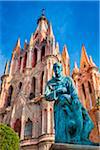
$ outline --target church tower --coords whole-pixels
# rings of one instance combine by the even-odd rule
[[[13,50],[11,60],[6,63],[4,74],[1,79],[2,79],[0,98],[0,122],[4,123],[13,128],[18,134],[20,138],[20,150],[49,150],[50,146],[54,141],[55,134],[54,133],[54,119],[53,106],[53,102],[49,102],[45,100],[44,95],[45,86],[48,80],[52,79],[53,71],[53,63],[60,61],[63,65],[63,71],[64,75],[70,75],[70,60],[67,48],[65,44],[61,55],[59,48],[59,44],[60,43],[56,42],[51,23],[47,19],[43,11],[37,22],[37,27],[34,33],[32,33],[30,37],[30,41],[25,40],[23,49],[21,48],[20,39],[19,37],[17,41],[14,49]],[[100,97],[99,93],[100,89],[99,85],[100,83],[100,75],[97,68],[92,59],[92,57],[88,58],[86,51],[84,46],[82,46],[82,52],[81,57],[80,68],[79,69],[76,63],[74,68],[72,76],[74,80],[75,84],[77,88],[79,97],[85,108],[86,107],[94,121],[96,126],[95,131],[97,136],[98,127],[99,126],[98,119],[99,119],[97,103],[96,100]],[[97,142],[97,137],[92,135],[92,139]]]
[[[79,99],[80,99],[83,105],[87,110],[89,113],[91,117],[94,122],[95,127],[93,133],[92,131],[91,137],[92,141],[98,141],[98,135],[99,135],[97,131],[98,131],[99,126],[98,125],[99,122],[98,117],[98,111],[97,100],[100,99],[100,74],[97,67],[93,61],[91,55],[90,58],[88,56],[84,45],[82,45],[81,57],[80,64],[80,68],[78,68],[76,62],[75,64],[72,75],[73,78],[76,86],[78,90]]]
[[[55,39],[51,23],[49,23],[44,13],[43,12],[37,22],[37,27],[34,33],[32,33],[30,39],[29,43],[25,40],[23,49],[20,44],[20,39],[19,37],[17,41],[14,50],[13,49],[10,65],[8,61],[5,68],[4,76],[3,74],[2,79],[2,80],[0,100],[0,122],[6,123],[6,124],[10,126],[17,132],[19,136],[21,141],[20,145],[22,150],[24,147],[24,149],[45,150],[49,149],[49,148],[54,141],[54,134],[53,111],[53,102],[49,102],[44,99],[44,94],[45,86],[48,80],[52,77],[53,73],[52,68],[54,63],[61,60],[61,58],[58,44],[55,43]]]

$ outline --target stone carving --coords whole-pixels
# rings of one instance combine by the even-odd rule
[[[89,135],[91,131],[94,126],[91,119],[79,100],[76,89],[75,89],[73,81],[71,78],[72,77],[66,77],[62,75],[62,64],[58,62],[53,65],[53,69],[55,74],[50,81],[48,81],[46,86],[45,93],[45,97],[47,101],[55,101],[54,104],[54,114],[55,132],[55,142],[58,143],[72,143],[77,144],[96,145],[89,140]]]

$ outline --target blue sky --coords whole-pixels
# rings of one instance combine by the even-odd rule
[[[61,52],[64,45],[65,44],[67,45],[71,63],[71,69],[73,68],[74,62],[75,61],[77,61],[79,67],[79,65],[81,52],[81,48],[82,44],[86,44],[85,45],[88,55],[92,55],[93,59],[97,66],[99,66],[99,2],[95,1],[83,1],[85,2],[79,1],[75,1],[71,2],[66,1],[60,2],[54,1],[56,2],[44,1],[29,1],[31,2],[25,1],[27,2],[13,1],[9,2],[5,1],[7,2],[0,2],[0,75],[3,73],[6,60],[10,59],[12,51],[16,43],[18,37],[22,38],[21,39],[21,47],[23,47],[23,43],[26,38],[29,41],[32,32],[34,32],[36,28],[37,24],[37,19],[40,17],[42,8],[45,8],[45,13],[48,20],[52,23],[53,29],[55,35],[56,41],[58,41],[60,46],[60,50]]]

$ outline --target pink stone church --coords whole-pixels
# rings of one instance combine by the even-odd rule
[[[80,64],[80,68],[78,68],[76,61],[71,75],[70,74],[70,60],[66,45],[64,47],[61,54],[59,48],[59,44],[56,42],[51,23],[49,23],[47,19],[43,13],[37,22],[37,27],[34,33],[32,33],[29,44],[25,41],[23,49],[21,49],[20,42],[20,38],[19,38],[13,51],[11,61],[6,63],[4,74],[1,78],[2,82],[1,84],[0,99],[0,123],[4,123],[14,129],[18,134],[20,138],[20,150],[49,150],[52,143],[54,143],[55,132],[54,129],[53,103],[54,102],[49,102],[45,100],[44,96],[45,86],[47,81],[51,79],[53,72],[52,68],[54,63],[60,61],[63,65],[63,73],[64,75],[72,76],[81,102],[86,109],[89,113],[93,121],[95,126],[90,135],[90,139],[95,142],[99,141],[98,137],[100,124],[99,115],[98,101],[100,100],[100,74],[97,67],[93,61],[91,56],[90,59],[86,52],[85,46],[83,44],[82,46]]]

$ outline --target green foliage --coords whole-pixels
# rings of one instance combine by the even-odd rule
[[[0,124],[0,150],[19,150],[19,137],[18,136],[13,129],[4,124]]]

